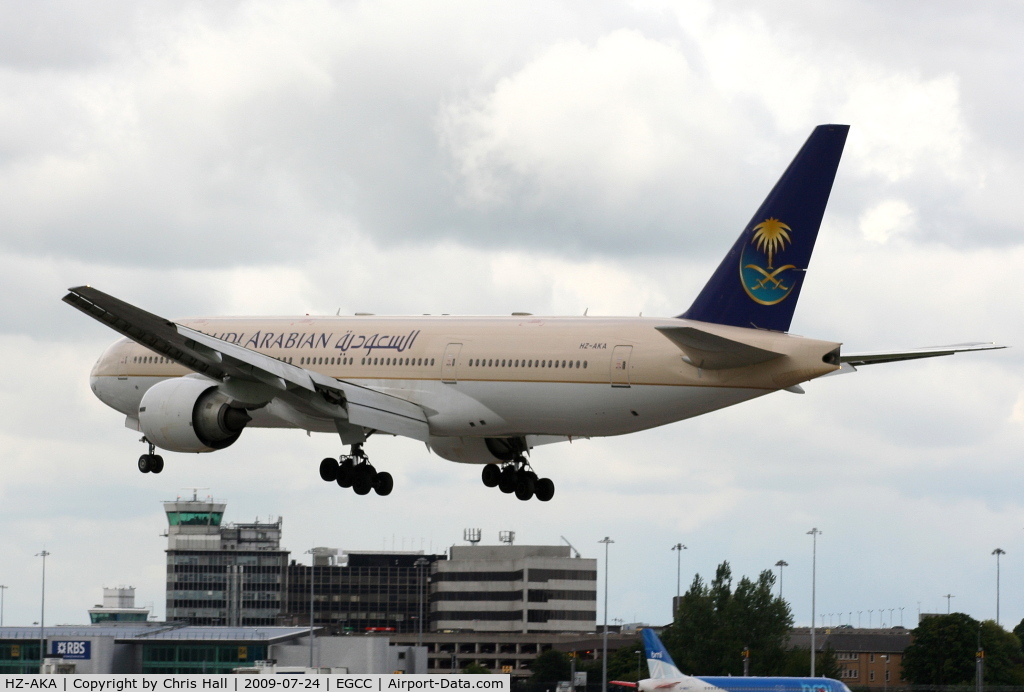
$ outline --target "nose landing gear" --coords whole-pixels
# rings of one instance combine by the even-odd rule
[[[140,472],[158,474],[164,469],[164,461],[162,456],[155,454],[155,446],[145,436],[140,440],[148,445],[148,453],[140,456],[138,462],[138,468]]]
[[[336,482],[341,488],[352,488],[357,495],[366,495],[372,490],[381,496],[389,495],[393,488],[393,479],[390,473],[376,471],[363,451],[361,444],[353,444],[349,455],[343,455],[337,460],[330,458],[323,459],[319,466],[320,477],[326,482]]]
[[[529,465],[525,457],[520,455],[513,460],[502,465],[494,464],[486,464],[482,471],[482,481],[486,487],[496,487],[505,494],[515,494],[519,500],[526,501],[534,497],[543,502],[551,501],[555,490],[554,483],[548,478],[539,478]]]

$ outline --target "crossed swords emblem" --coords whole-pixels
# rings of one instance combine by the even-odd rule
[[[764,277],[750,288],[753,290],[758,290],[766,287],[769,282],[773,284],[774,289],[779,290],[788,290],[788,288],[782,284],[782,279],[778,278],[779,274],[788,269],[795,269],[795,265],[790,264],[777,268],[770,272],[754,264],[746,264],[745,268],[753,269]]]

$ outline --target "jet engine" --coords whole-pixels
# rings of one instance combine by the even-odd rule
[[[244,408],[232,405],[232,400],[220,391],[209,381],[188,376],[160,381],[145,393],[140,404],[138,418],[141,431],[152,444],[169,451],[197,453],[214,451],[228,447],[237,440],[245,426],[251,419]]]

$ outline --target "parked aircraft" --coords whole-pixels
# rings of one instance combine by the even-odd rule
[[[425,442],[430,451],[450,461],[483,464],[483,484],[524,499],[551,500],[555,483],[534,473],[527,456],[538,445],[572,439],[626,434],[686,419],[782,390],[801,393],[800,383],[863,365],[997,348],[994,344],[967,344],[893,352],[845,353],[838,342],[805,338],[788,332],[847,135],[847,125],[821,125],[814,130],[688,310],[675,317],[543,317],[527,314],[493,317],[418,316],[414,317],[219,317],[167,320],[88,286],[73,288],[62,300],[125,336],[102,353],[91,373],[91,389],[101,401],[125,415],[127,428],[141,432],[149,450],[138,459],[139,471],[159,473],[165,463],[155,448],[178,452],[211,452],[233,445],[246,427],[277,427],[338,434],[350,453],[321,461],[320,477],[360,493],[390,494],[392,476],[371,466],[363,445],[374,434],[402,435]]]
[[[636,688],[641,692],[828,692],[851,692],[845,684],[837,680],[820,677],[777,677],[689,676],[682,673],[676,666],[672,658],[655,632],[649,628],[643,628],[642,635],[647,656],[649,677],[636,683],[625,681],[609,681],[614,685]]]

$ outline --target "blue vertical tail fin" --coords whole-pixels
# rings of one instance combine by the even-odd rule
[[[641,631],[646,653],[650,678],[654,679],[669,678],[678,678],[685,677],[676,666],[669,653],[655,632],[649,628],[643,628]]]
[[[727,325],[758,328],[785,332],[789,329],[850,126],[843,125],[822,125],[816,127],[748,224],[736,242],[691,306],[680,318]]]

